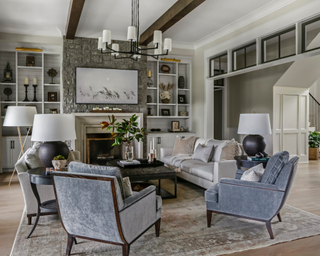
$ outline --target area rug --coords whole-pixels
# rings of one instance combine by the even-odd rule
[[[320,216],[315,215],[293,207],[286,205],[281,212],[283,222],[279,222],[276,218],[271,222],[275,239],[270,239],[264,223],[257,222],[224,215],[213,214],[211,228],[207,228],[206,221],[206,211],[204,195],[204,190],[185,182],[178,182],[178,199],[163,200],[161,229],[159,238],[155,237],[155,231],[154,226],[130,246],[130,256],[139,255],[181,256],[192,255],[220,255],[264,247],[279,243],[320,234]],[[27,225],[27,219],[23,214],[11,254],[11,256],[54,256],[65,255],[67,238],[66,234],[57,216],[42,216],[36,229],[30,239],[24,239],[33,227]],[[107,244],[78,239],[78,244],[73,246],[71,255],[92,256],[118,256],[122,255],[121,247]],[[173,184],[165,184],[169,187]]]

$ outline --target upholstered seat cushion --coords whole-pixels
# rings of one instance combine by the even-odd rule
[[[214,162],[205,163],[199,160],[186,160],[181,163],[181,170],[184,172],[186,172],[209,181],[213,181]]]
[[[157,194],[156,199],[156,208],[157,210],[161,209],[162,205],[162,200],[161,196],[158,196]]]
[[[270,184],[274,184],[278,177],[280,172],[285,164],[288,162],[289,157],[289,153],[287,151],[283,151],[275,154],[270,158],[265,169],[261,182],[262,183]]]
[[[219,183],[216,183],[216,184],[206,191],[205,192],[205,200],[209,202],[218,202],[219,185]]]
[[[191,156],[187,155],[180,155],[178,156],[166,156],[161,159],[161,161],[165,163],[166,165],[173,166],[179,168],[181,165],[183,161],[193,158]]]
[[[71,162],[68,167],[68,172],[81,173],[88,173],[101,175],[114,176],[117,178],[122,197],[122,200],[126,198],[124,193],[123,184],[123,180],[122,175],[119,168],[117,167],[91,165],[78,162]]]

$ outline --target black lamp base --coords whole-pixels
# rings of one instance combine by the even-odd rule
[[[69,149],[66,143],[59,141],[55,142],[44,142],[39,149],[39,157],[45,167],[53,167],[52,162],[53,158],[56,156],[61,155],[65,157],[65,159],[67,159],[69,154]]]
[[[248,135],[244,138],[243,143],[243,148],[247,155],[250,156],[254,156],[258,153],[260,152],[263,153],[266,147],[266,141],[263,136],[259,135]]]

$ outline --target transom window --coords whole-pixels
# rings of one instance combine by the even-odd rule
[[[318,49],[320,48],[320,16],[316,18],[308,21],[302,24],[302,52],[305,52],[313,50]]]
[[[256,65],[256,44],[255,42],[244,46],[232,51],[232,60],[233,64],[232,67],[233,71],[234,71],[246,68],[251,67]]]
[[[292,56],[296,54],[296,32],[295,27],[292,27],[292,28],[285,30],[261,40],[262,52],[262,63],[270,62],[275,60]]]
[[[227,53],[224,53],[224,54],[214,57],[210,59],[210,77],[211,77],[227,73],[228,61]]]

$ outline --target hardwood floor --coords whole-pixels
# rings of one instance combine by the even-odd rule
[[[10,255],[11,248],[13,244],[15,236],[21,217],[24,206],[23,197],[17,176],[16,174],[10,187],[8,185],[11,173],[0,174],[0,256],[6,256]],[[318,215],[320,216],[320,160],[318,161],[311,161],[310,164],[300,164],[297,173],[293,187],[288,199],[287,204]],[[320,236],[315,236],[313,237],[307,238],[285,243],[275,245],[259,249],[246,251],[232,254],[228,254],[228,256],[255,256],[259,255],[268,256],[281,256],[285,255],[296,256],[320,256]]]

